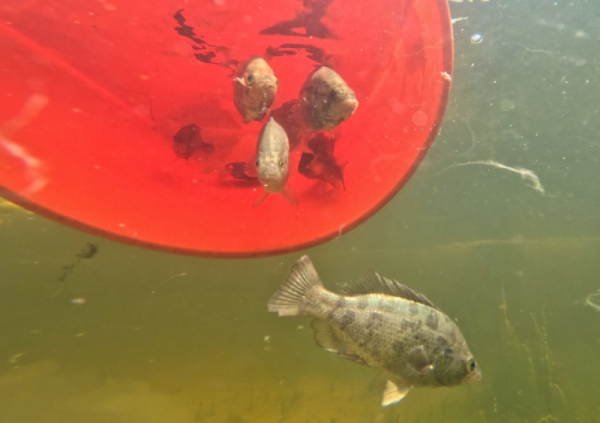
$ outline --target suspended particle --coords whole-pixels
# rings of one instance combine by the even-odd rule
[[[478,44],[482,42],[483,40],[483,38],[481,34],[474,34],[471,38],[471,43],[474,44]]]

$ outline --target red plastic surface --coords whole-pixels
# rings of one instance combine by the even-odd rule
[[[449,94],[452,65],[451,24],[446,0],[304,0],[262,0],[144,1],[140,0],[7,0],[0,7],[0,195],[31,210],[74,227],[123,242],[166,251],[203,256],[244,257],[282,253],[312,246],[336,237],[363,222],[393,197],[416,169],[437,132]],[[295,208],[279,195],[271,195],[258,207],[252,207],[263,188],[224,180],[221,171],[226,163],[247,160],[254,150],[261,123],[244,124],[232,103],[231,63],[255,54],[267,57],[280,82],[273,109],[297,97],[307,75],[323,62],[338,72],[355,92],[360,105],[354,115],[335,129],[337,163],[349,162],[345,169],[345,191],[300,175],[297,170],[301,147],[292,153],[289,183],[300,200]],[[211,157],[177,159],[172,147],[174,133],[192,122],[202,128],[203,139],[216,147]]]

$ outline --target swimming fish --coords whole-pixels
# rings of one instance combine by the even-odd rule
[[[309,76],[301,88],[300,97],[305,116],[312,128],[316,130],[332,130],[345,120],[347,120],[356,110],[358,106],[358,102],[353,91],[346,83],[339,74],[327,67],[323,66]]]
[[[275,118],[280,125],[284,128],[288,137],[290,145],[290,151],[292,151],[301,144],[305,143],[315,132],[307,123],[307,121],[304,116],[304,112],[302,108],[300,99],[294,99],[284,103],[281,107],[271,111],[271,116]]]
[[[257,177],[265,191],[253,206],[259,206],[270,193],[281,193],[291,205],[297,205],[297,200],[294,194],[287,184],[289,173],[289,141],[284,129],[271,117],[269,121],[262,129],[258,138],[256,153],[253,162],[247,163],[244,170],[246,175],[250,177]]]
[[[333,138],[327,137],[326,133],[319,132],[309,139],[307,144],[309,149],[315,154],[303,152],[301,158],[298,168],[299,173],[310,179],[317,179],[330,184],[333,188],[338,189],[343,188],[345,192],[344,171],[347,162],[339,165],[334,156],[334,149],[335,141]]]
[[[245,123],[262,120],[274,101],[277,92],[278,80],[275,76],[272,69],[265,60],[259,57],[255,57],[248,62],[239,66],[236,76],[233,80],[234,92],[234,105],[242,117]]]
[[[344,284],[341,294],[336,294],[325,289],[309,257],[305,255],[294,263],[281,286],[268,302],[268,310],[283,316],[312,316],[316,318],[313,322],[316,343],[326,350],[357,363],[382,370],[387,377],[387,383],[381,405],[386,406],[402,400],[412,387],[454,386],[481,380],[481,372],[461,332],[455,323],[427,298],[396,281],[382,277],[372,270],[365,272],[358,280]]]
[[[201,129],[195,124],[190,124],[183,127],[175,134],[173,142],[173,149],[178,158],[188,159],[195,153],[201,151],[208,153],[212,153],[215,147],[211,144],[203,141],[201,134]]]

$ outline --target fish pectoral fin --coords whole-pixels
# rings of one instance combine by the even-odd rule
[[[432,365],[428,355],[423,346],[421,345],[410,350],[407,355],[407,359],[408,363],[412,366],[415,372],[419,374],[425,374],[430,370]]]
[[[254,162],[254,160],[250,160],[244,164],[243,170],[245,174],[249,177],[253,178],[257,178],[258,176],[258,171]]]
[[[253,205],[253,207],[258,207],[266,199],[269,194],[267,191],[264,191],[261,195]]]
[[[291,188],[290,188],[287,184],[281,194],[292,206],[297,206],[298,204],[298,200],[295,194]]]
[[[327,351],[335,353],[341,357],[362,365],[368,366],[368,364],[343,340],[333,326],[322,320],[318,319],[313,319],[312,326],[315,331],[315,342],[319,346]]]
[[[396,380],[396,384],[390,380],[388,380],[386,386],[383,396],[382,405],[384,407],[394,404],[402,400],[411,389],[411,385],[406,382],[402,380]]]

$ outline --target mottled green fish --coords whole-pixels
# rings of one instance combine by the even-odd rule
[[[296,261],[288,273],[284,282],[268,303],[269,311],[278,312],[280,316],[314,316],[315,341],[319,346],[357,363],[383,370],[388,378],[381,405],[386,406],[402,400],[412,387],[454,386],[481,380],[481,372],[461,332],[455,323],[426,297],[395,281],[382,277],[372,270],[365,272],[358,280],[344,284],[342,295],[333,293],[325,289],[309,257],[305,255]]]

